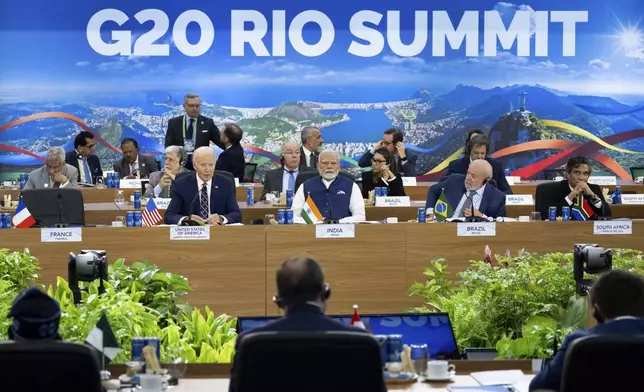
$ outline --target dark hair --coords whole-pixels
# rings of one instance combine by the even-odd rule
[[[223,132],[231,143],[231,144],[235,145],[240,143],[243,137],[243,131],[237,124],[229,123],[224,126]]]
[[[139,149],[138,143],[135,139],[131,138],[124,138],[121,143],[120,145],[121,149],[125,143],[130,142],[134,145],[137,150]]]
[[[399,142],[403,142],[403,134],[401,130],[396,128],[391,128],[384,131],[384,135],[393,135],[393,143],[394,145]]]
[[[601,275],[594,283],[590,291],[591,300],[599,309],[603,318],[607,320],[622,316],[644,317],[644,279],[640,276],[624,270],[611,270]]]
[[[471,155],[470,154],[470,139],[471,139],[473,135],[484,135],[484,132],[478,129],[475,129],[468,132],[465,142],[463,154],[467,156]]]
[[[94,135],[91,133],[86,131],[82,131],[75,137],[74,142],[74,148],[76,149],[80,146],[86,146],[87,144],[87,139],[94,139]]]
[[[397,173],[397,169],[396,162],[393,158],[392,154],[388,149],[383,147],[378,149],[374,151],[374,158],[376,153],[382,155],[390,169],[392,173],[396,174]],[[378,181],[377,180],[376,176],[374,176],[374,182]]]
[[[587,165],[591,171],[592,169],[590,163],[590,162],[587,158],[583,157],[573,157],[567,162],[566,167],[566,172],[569,173],[574,169],[579,167],[581,165]]]
[[[475,136],[468,142],[467,155],[469,155],[474,147],[481,146],[485,146],[486,148],[486,156],[489,152],[489,142],[487,136],[480,134],[482,135],[477,135]]]
[[[293,305],[316,300],[320,298],[324,291],[325,278],[323,270],[317,261],[309,257],[294,257],[284,261],[277,270],[276,275],[276,279],[278,295],[286,305]]]

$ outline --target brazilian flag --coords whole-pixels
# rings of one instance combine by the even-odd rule
[[[434,213],[435,217],[438,222],[443,222],[447,219],[452,217],[454,213],[452,207],[449,203],[446,195],[443,189],[441,194],[434,207]]]

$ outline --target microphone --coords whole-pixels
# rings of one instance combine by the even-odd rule
[[[201,223],[195,220],[191,219],[194,203],[198,198],[200,194],[199,190],[192,200],[190,204],[190,207],[188,219],[183,219],[180,225],[181,226],[199,226],[202,224]]]
[[[326,224],[335,224],[339,223],[339,220],[333,218],[332,205],[330,198],[330,189],[326,188],[325,192],[327,201],[329,206],[328,210],[330,216],[325,218],[323,223]]]
[[[69,225],[66,225],[68,224],[63,222],[63,210],[62,195],[63,194],[59,193],[57,194],[57,198],[59,213],[59,218],[58,223],[54,224],[56,228],[65,228]]]

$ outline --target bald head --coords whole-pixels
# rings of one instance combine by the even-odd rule
[[[196,149],[193,154],[193,165],[195,170],[202,181],[207,182],[211,180],[214,174],[215,163],[216,159],[215,153],[213,149],[209,147],[204,146]]]
[[[465,181],[465,185],[468,190],[477,190],[481,188],[487,180],[492,179],[493,171],[492,167],[488,161],[484,159],[478,159],[471,162],[468,169]]]
[[[317,261],[308,257],[294,257],[283,262],[278,269],[276,273],[276,280],[278,295],[288,307],[294,305],[311,301],[321,301],[324,288],[325,277],[322,268]]]
[[[318,158],[318,170],[321,177],[329,181],[334,180],[337,176],[340,170],[339,154],[332,150],[326,150],[321,152]]]

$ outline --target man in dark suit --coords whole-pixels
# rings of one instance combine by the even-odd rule
[[[187,155],[184,148],[180,146],[170,146],[165,149],[165,164],[162,170],[151,173],[149,177],[149,182],[146,187],[146,197],[150,197],[171,198],[171,189],[173,185],[173,181],[182,173],[187,173],[185,166],[187,159]]]
[[[492,168],[488,161],[482,159],[473,161],[470,165],[466,176],[459,174],[452,174],[445,180],[436,184],[429,188],[425,207],[433,209],[443,190],[454,213],[451,218],[463,218],[472,216],[488,218],[506,217],[505,205],[506,201],[506,195],[490,183],[492,179]]]
[[[246,164],[243,148],[240,143],[243,137],[243,131],[238,125],[230,123],[232,124],[226,124],[221,134],[221,139],[225,147],[224,151],[218,157],[216,166],[216,170],[228,171],[241,182],[243,182],[245,166]]]
[[[268,171],[265,175],[261,199],[264,200],[269,192],[284,192],[288,190],[296,191],[300,183],[302,183],[300,175],[306,173],[311,173],[314,177],[318,172],[305,166],[300,166],[301,154],[298,145],[295,141],[290,141],[281,146],[281,159],[282,167]]]
[[[293,332],[334,331],[361,332],[365,331],[341,323],[326,316],[325,311],[331,291],[330,286],[326,284],[324,272],[319,264],[313,259],[306,257],[299,257],[286,260],[281,264],[276,273],[277,294],[274,298],[274,303],[286,312],[284,316],[261,327],[254,329],[248,333],[261,332],[276,332],[289,331]],[[237,360],[237,356],[235,356],[231,373],[229,392],[235,391]],[[241,333],[236,340],[236,353],[240,343],[246,335]]]
[[[185,219],[213,225],[221,225],[241,222],[241,213],[236,198],[235,185],[233,180],[215,172],[215,152],[209,147],[201,147],[194,151],[194,164],[196,173],[190,172],[175,179],[170,203],[165,214],[165,224],[181,224]]]
[[[317,170],[317,165],[319,157],[319,153],[318,150],[323,143],[320,129],[316,127],[308,126],[302,129],[301,136],[302,148],[300,148],[300,166],[304,166],[313,169]]]
[[[530,385],[530,391],[537,390],[559,390],[563,374],[564,362],[568,348],[574,340],[591,335],[644,335],[644,281],[641,276],[622,270],[613,270],[605,273],[596,280],[591,289],[589,295],[593,311],[593,316],[598,324],[591,328],[573,332],[566,337],[552,360],[547,367],[534,377]]]
[[[561,208],[565,206],[572,208],[575,205],[579,205],[585,212],[588,217],[584,219],[595,220],[599,217],[611,217],[611,210],[609,205],[605,200],[600,187],[595,184],[591,184],[587,183],[592,171],[589,160],[584,157],[576,157],[570,159],[566,166],[567,179],[559,182],[553,182],[538,185],[536,189],[535,202],[535,210],[540,212],[542,219],[548,219],[549,213],[549,207],[553,206],[557,208],[557,216],[561,216]],[[575,220],[581,216],[571,213],[571,219]]]
[[[397,174],[401,176],[410,177],[416,176],[416,167],[417,155],[412,152],[407,150],[403,142],[403,134],[401,130],[393,128],[385,131],[383,137],[383,139],[378,142],[358,160],[359,167],[371,167],[372,163],[371,161],[375,151],[381,148],[387,148],[394,157],[396,162]]]
[[[149,178],[150,174],[159,170],[158,164],[152,157],[144,156],[139,153],[139,149],[138,142],[132,138],[124,138],[121,144],[121,149],[123,154],[123,158],[114,164],[113,168],[115,172],[119,173],[120,178]]]
[[[99,159],[99,158],[94,155],[96,144],[93,133],[82,131],[74,138],[74,151],[67,152],[64,161],[78,170],[78,177],[77,182],[81,184],[96,184],[97,177],[102,177],[103,173]]]
[[[492,157],[488,156],[489,150],[489,143],[486,135],[477,134],[473,134],[471,138],[466,144],[463,157],[455,160],[449,163],[447,175],[456,173],[465,175],[471,162],[477,159],[484,159],[488,161],[492,167],[493,173],[493,178],[497,185],[498,189],[507,194],[512,194],[511,188],[505,177],[505,173],[501,162]]]
[[[200,115],[201,100],[197,94],[189,93],[184,98],[184,104],[185,114],[181,116],[173,118],[168,121],[168,126],[165,137],[165,147],[173,145],[184,146],[188,155],[188,161],[185,167],[189,170],[193,170],[193,151],[202,146],[209,146],[210,141],[222,149],[226,148],[221,141],[218,127],[215,125],[213,119]]]

